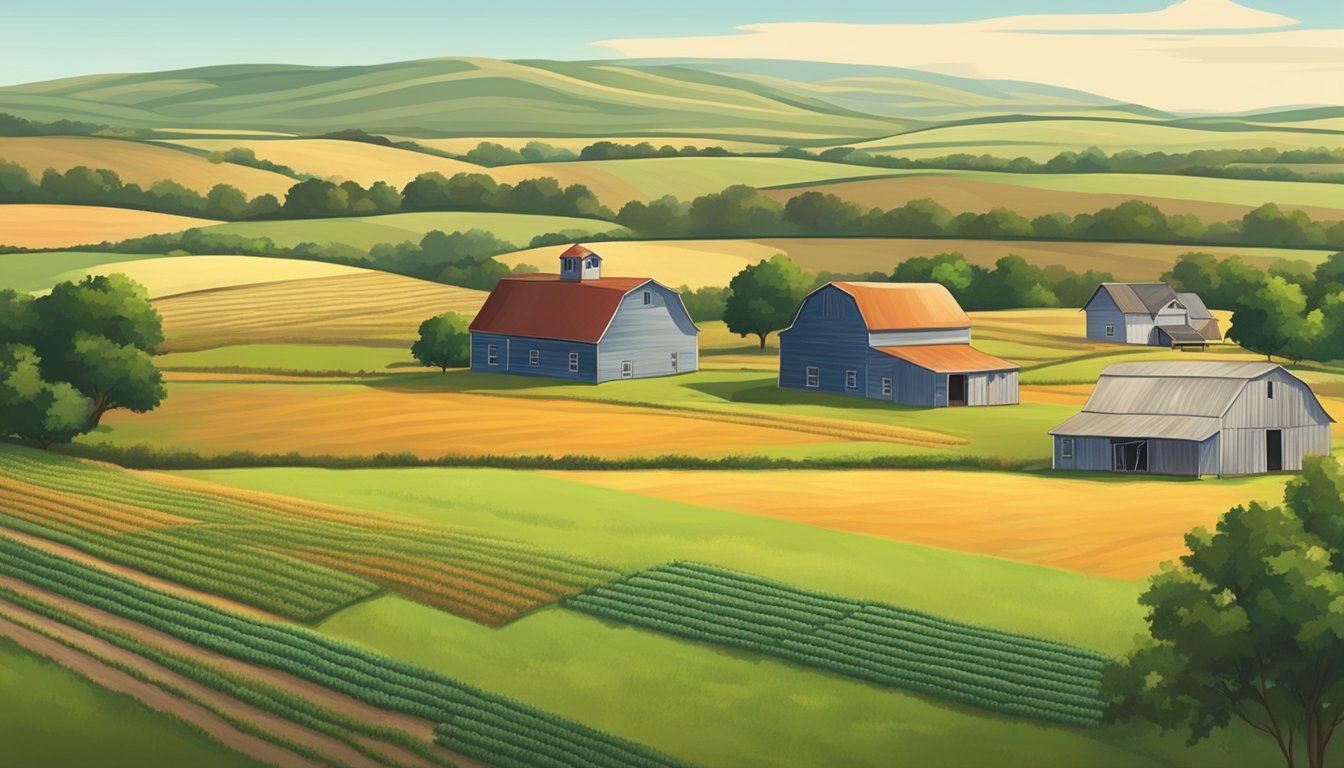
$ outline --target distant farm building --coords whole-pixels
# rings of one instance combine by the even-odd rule
[[[1053,437],[1053,466],[1058,469],[1099,470],[1187,475],[1240,475],[1300,469],[1304,455],[1331,453],[1330,418],[1308,385],[1276,364],[1258,362],[1168,361],[1112,364],[1104,370],[1083,411],[1049,432]]]
[[[698,367],[698,329],[691,320],[678,293],[648,278],[601,277],[601,256],[577,244],[560,255],[560,274],[525,274],[506,277],[498,283],[471,324],[471,366],[473,371],[550,377],[597,383],[614,380],[664,376],[695,371]]]
[[[1005,405],[1018,403],[1018,366],[971,348],[971,321],[944,286],[935,283],[921,284],[833,282],[819,288],[804,299],[792,325],[780,334],[780,388],[850,395],[922,407]]]
[[[1130,344],[1171,347],[1204,346],[1222,339],[1218,324],[1198,295],[1191,293],[1177,293],[1166,283],[1104,283],[1098,287],[1085,305],[1087,338]]]

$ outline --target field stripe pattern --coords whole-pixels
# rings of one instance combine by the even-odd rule
[[[1076,726],[1099,724],[1103,705],[1099,695],[1101,675],[1111,661],[1103,655],[1055,642],[953,621],[925,613],[798,589],[791,585],[704,564],[675,561],[590,590],[565,602],[570,607],[595,615],[685,637],[768,654],[864,680],[936,696],[1011,715]]]

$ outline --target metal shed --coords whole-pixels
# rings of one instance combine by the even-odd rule
[[[1102,373],[1082,412],[1049,431],[1053,438],[1053,466],[1058,469],[1140,472],[1185,475],[1239,475],[1301,469],[1304,455],[1331,453],[1330,418],[1308,385],[1277,364],[1259,362],[1163,361],[1111,364]]]

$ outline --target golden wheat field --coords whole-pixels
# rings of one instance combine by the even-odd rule
[[[846,442],[841,430],[831,435],[774,425],[766,418],[711,422],[696,415],[643,408],[564,400],[517,398],[331,383],[235,384],[192,383],[175,385],[161,407],[143,416],[119,411],[104,418],[122,437],[216,453],[246,450],[261,452],[362,455],[409,452],[427,458],[456,454],[566,455],[575,454],[615,458],[641,455],[694,454],[714,456],[738,454],[766,447]]]
[[[333,180],[352,180],[366,186],[376,181],[383,181],[400,188],[421,173],[438,172],[448,176],[465,172],[489,172],[485,168],[470,163],[409,150],[361,142],[329,139],[186,139],[173,142],[180,145],[211,151],[240,147],[253,150],[258,158],[289,167],[297,172]]]
[[[674,288],[685,285],[692,289],[708,286],[726,286],[731,279],[746,266],[771,257],[778,251],[768,246],[748,240],[691,240],[687,241],[606,242],[591,246],[602,255],[604,275],[616,276],[649,277]],[[511,267],[523,264],[538,266],[545,271],[555,271],[556,250],[553,246],[523,250],[498,256],[497,260]]]
[[[179,231],[194,227],[208,226],[219,222],[191,217],[127,209],[91,206],[32,204],[0,204],[0,245],[53,249],[115,241],[158,233]]]
[[[48,167],[63,172],[76,165],[115,171],[124,183],[133,183],[146,188],[158,181],[167,179],[203,193],[216,184],[229,184],[250,195],[272,194],[282,198],[285,191],[297,180],[278,173],[230,163],[211,163],[206,157],[181,149],[136,141],[88,137],[0,137],[0,158],[19,164],[37,179]]]
[[[1114,478],[1083,479],[989,472],[939,471],[885,471],[839,472],[794,470],[783,472],[645,471],[623,472],[566,472],[554,474],[600,487],[713,508],[750,513],[953,550],[966,551],[1115,578],[1138,579],[1154,572],[1160,562],[1174,559],[1185,551],[1183,535],[1194,526],[1214,524],[1221,512],[1252,499],[1278,501],[1286,478],[1273,476],[1230,482]]]
[[[410,344],[421,322],[432,316],[451,311],[472,317],[486,298],[483,292],[380,272],[362,271],[351,273],[194,292],[168,297],[154,302],[164,318],[165,343],[160,352],[186,351],[237,343],[322,342]]]
[[[60,275],[58,279],[71,279],[86,274],[125,274],[145,286],[151,298],[159,298],[185,293],[298,279],[344,275],[368,274],[367,270],[349,266],[304,260],[232,255],[204,255],[200,256],[181,256],[159,259],[112,262]]]

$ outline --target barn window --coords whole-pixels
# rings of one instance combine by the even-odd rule
[[[889,377],[884,377],[881,381],[882,396],[887,397],[892,397],[892,379]]]
[[[579,353],[575,352],[570,352],[568,356],[568,364],[570,372],[577,372],[579,369]]]
[[[538,367],[540,363],[539,358],[539,350],[533,349],[529,351],[529,365],[533,367]]]
[[[1267,381],[1267,395],[1268,399],[1273,399],[1274,395],[1274,383],[1271,379],[1271,381]]]
[[[1062,459],[1074,459],[1074,440],[1071,438],[1062,438],[1060,444],[1060,455]]]
[[[629,360],[621,362],[621,378],[632,378],[633,374],[633,362]]]
[[[1105,327],[1105,336],[1109,337],[1113,337],[1115,328],[1113,324],[1107,324]]]
[[[819,387],[819,368],[815,366],[806,366],[806,387]]]
[[[652,305],[652,295],[650,291],[643,291],[643,301],[644,305]]]
[[[857,389],[857,371],[853,370],[846,370],[846,389]]]
[[[487,364],[493,366],[498,364],[498,350],[497,345],[491,344],[487,346]]]
[[[671,368],[674,373],[679,371],[679,352],[672,352],[670,355],[671,364]]]

